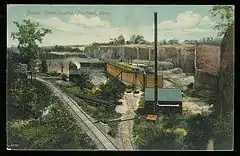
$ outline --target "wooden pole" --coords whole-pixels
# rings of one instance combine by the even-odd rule
[[[153,113],[157,112],[156,111],[155,109],[157,102],[158,104],[158,73],[157,66],[158,68],[157,63],[157,40],[158,42],[157,35],[157,12],[154,12],[154,41],[155,57],[155,100],[153,108]]]

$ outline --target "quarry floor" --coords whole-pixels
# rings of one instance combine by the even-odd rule
[[[141,95],[142,97],[143,92],[138,93],[140,94],[127,93],[126,92],[121,100],[122,104],[122,105],[117,106],[115,110],[122,115],[121,119],[127,121],[123,121],[119,123],[119,131],[120,137],[122,140],[123,148],[126,150],[130,150],[134,148],[132,144],[132,129],[134,122],[132,119],[137,115],[133,112],[138,109],[138,105]],[[193,97],[186,95],[184,96],[183,97],[183,115],[186,116],[193,116],[199,114],[210,113],[211,104],[204,102],[199,98]],[[175,74],[166,76],[166,78],[164,81],[164,88],[177,88],[186,89],[189,84],[194,82],[194,77],[192,76],[187,76],[186,74],[182,73],[180,74]]]

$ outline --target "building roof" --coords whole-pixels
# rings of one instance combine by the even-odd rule
[[[158,101],[182,101],[182,93],[180,89],[174,88],[158,88]],[[154,99],[155,93],[155,88],[145,88],[145,101],[154,101],[155,97]]]

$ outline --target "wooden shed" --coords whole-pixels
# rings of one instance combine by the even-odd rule
[[[158,104],[154,107],[156,108],[156,112],[169,113],[178,113],[182,114],[182,92],[180,89],[174,88],[158,88]],[[148,108],[153,109],[154,103],[155,97],[154,99],[155,93],[155,88],[145,88],[145,93],[144,97],[145,101],[145,106]]]

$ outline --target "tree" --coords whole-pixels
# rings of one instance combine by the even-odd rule
[[[126,44],[131,44],[131,42],[130,41],[126,41]]]
[[[49,72],[48,71],[47,61],[45,59],[41,61],[40,70],[40,72],[45,73]]]
[[[133,44],[145,44],[146,42],[146,40],[144,40],[144,37],[140,35],[135,35],[135,34],[131,36],[130,39],[130,43]]]
[[[123,35],[120,35],[117,40],[119,44],[124,45],[125,43],[125,39]]]
[[[207,42],[210,42],[210,38],[208,36],[207,38]]]
[[[69,76],[69,80],[73,82],[82,89],[86,88],[90,88],[94,85],[91,83],[91,80],[90,73],[86,71],[79,71],[81,72],[77,74],[73,74]]]
[[[60,46],[56,45],[54,48],[54,51],[61,52],[63,52],[65,50],[64,46],[58,45]]]
[[[215,28],[216,29],[220,31],[219,34],[220,35],[224,34],[227,29],[231,27],[233,27],[234,23],[234,6],[224,5],[215,5],[210,11],[210,12],[213,17],[217,17],[221,19],[216,23]]]
[[[40,48],[37,44],[36,41],[42,43],[43,37],[47,34],[51,33],[51,30],[49,29],[43,28],[39,28],[39,26],[40,26],[38,22],[32,22],[29,18],[28,20],[24,19],[23,22],[23,24],[21,24],[15,21],[13,23],[17,26],[18,30],[18,32],[15,32],[11,33],[11,37],[15,40],[17,40],[19,41],[18,48],[20,50],[20,54],[22,55],[24,59],[22,63],[24,63],[30,65],[31,60],[33,63],[31,66],[31,70],[35,64],[34,60],[37,59],[39,53],[41,49]]]
[[[185,45],[186,44],[189,44],[191,42],[188,40],[184,40]]]
[[[167,43],[167,42],[165,38],[162,42],[162,44],[166,45]]]
[[[172,38],[170,41],[169,39],[167,43],[170,44],[174,44],[174,40]]]
[[[207,42],[205,40],[205,36],[203,39],[203,43]]]
[[[172,39],[167,42],[169,44],[179,44],[179,41],[176,39]]]
[[[125,90],[125,86],[122,82],[115,78],[109,78],[109,79],[106,84],[100,86],[100,90],[101,90],[99,94],[100,95],[102,99],[107,100],[114,100],[115,102],[119,99],[120,99]]]

